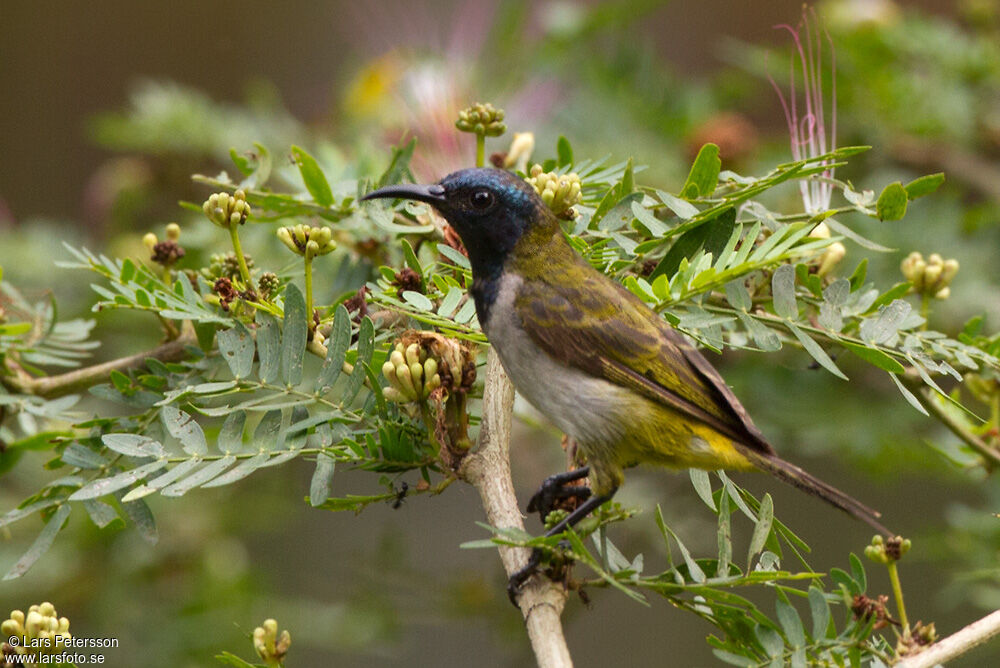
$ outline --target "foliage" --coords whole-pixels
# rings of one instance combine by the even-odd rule
[[[467,259],[427,208],[406,203],[396,208],[357,204],[372,180],[330,185],[319,162],[298,146],[291,148],[302,184],[298,190],[271,190],[269,150],[258,144],[253,163],[232,152],[242,179],[194,177],[226,191],[242,190],[252,208],[251,225],[308,217],[332,223],[341,263],[360,263],[368,239],[379,239],[388,260],[356,295],[347,292],[307,313],[313,295],[306,262],[306,295],[291,281],[267,295],[247,292],[263,274],[232,275],[234,294],[225,294],[209,268],[175,271],[71,248],[71,266],[97,274],[95,311],[121,309],[150,312],[162,322],[166,338],[187,343],[177,361],[157,360],[93,377],[89,393],[119,407],[55,430],[78,397],[47,398],[31,392],[39,364],[73,364],[86,347],[87,322],[58,323],[50,304],[28,308],[20,299],[15,321],[3,325],[4,405],[19,431],[3,461],[8,469],[20,448],[50,449],[49,468],[61,474],[0,519],[1,527],[40,513],[48,522],[34,544],[4,577],[18,577],[43,555],[74,510],[81,508],[99,528],[130,522],[152,541],[156,528],[144,496],[180,497],[196,488],[219,487],[299,457],[316,460],[307,500],[317,508],[360,511],[368,504],[400,497],[387,474],[417,469],[424,483],[401,494],[443,491],[453,479],[447,471],[459,441],[435,430],[445,414],[423,403],[418,410],[385,399],[379,370],[406,327],[424,327],[473,343],[484,342],[467,289],[471,277]],[[961,376],[955,367],[987,375],[1000,369],[992,342],[970,331],[958,340],[931,330],[905,299],[908,282],[880,290],[867,281],[864,260],[845,278],[821,267],[823,256],[841,239],[878,251],[880,247],[833,218],[853,214],[890,219],[886,211],[933,189],[918,183],[888,186],[879,198],[826,176],[847,202],[839,208],[804,215],[772,212],[758,198],[787,181],[812,179],[865,149],[845,148],[779,166],[759,178],[721,170],[716,148],[701,150],[678,194],[638,184],[633,162],[573,161],[573,148],[561,137],[556,158],[543,162],[542,169],[579,175],[582,198],[566,221],[567,238],[593,265],[618,279],[692,338],[717,351],[730,346],[773,353],[785,345],[802,348],[816,363],[844,380],[832,349],[842,348],[889,374],[911,405],[926,413],[925,405],[901,379],[907,367],[962,419],[972,420],[958,399],[942,389],[934,375]],[[719,658],[742,666],[772,662],[853,661],[859,653],[888,660],[893,648],[872,632],[873,620],[849,616],[836,626],[827,606],[865,593],[865,573],[853,556],[850,574],[834,571],[831,588],[801,557],[809,548],[775,517],[769,496],[759,502],[720,473],[721,487],[713,490],[707,474],[692,472],[695,489],[718,517],[718,558],[696,560],[658,513],[667,555],[675,542],[683,561],[656,575],[644,575],[641,555],[629,561],[606,538],[605,527],[632,514],[612,506],[565,535],[568,545],[498,529],[496,542],[543,547],[558,560],[582,562],[597,574],[589,585],[614,587],[641,601],[652,592],[712,622],[723,635],[710,640]],[[338,464],[381,473],[382,494],[328,498]],[[735,507],[755,524],[744,567],[735,559],[730,528]],[[731,589],[764,584],[778,592],[776,621]],[[397,149],[379,185],[402,179],[413,144]],[[813,629],[808,633],[788,597],[808,599]],[[800,571],[780,570],[784,548],[800,563]],[[839,236],[811,235],[821,222]],[[231,231],[235,245],[240,221],[234,220]]]

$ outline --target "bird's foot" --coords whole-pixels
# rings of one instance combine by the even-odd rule
[[[508,580],[507,591],[509,599],[515,607],[519,607],[517,599],[520,593],[520,589],[529,578],[536,573],[541,562],[542,553],[540,549],[534,547],[526,565],[511,575]]]
[[[547,516],[552,510],[560,506],[562,501],[573,498],[577,503],[587,500],[591,495],[590,487],[570,484],[583,478],[589,474],[589,467],[583,467],[575,470],[553,475],[547,478],[529,501],[527,508],[528,513],[538,512],[540,520],[544,523]]]

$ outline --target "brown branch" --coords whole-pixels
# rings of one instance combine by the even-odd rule
[[[494,527],[524,529],[523,519],[518,507],[511,477],[509,459],[509,445],[514,391],[493,349],[489,353],[484,392],[482,417],[477,451],[465,458],[458,476],[477,487],[489,522]],[[566,589],[546,578],[537,576],[529,579],[522,588],[518,601],[539,668],[567,668],[573,665],[562,629],[560,617],[567,598]],[[506,573],[510,576],[526,564],[529,554],[529,549],[500,546],[498,551]]]
[[[142,367],[147,359],[154,358],[162,362],[172,362],[184,359],[186,346],[197,344],[196,337],[189,327],[180,337],[162,344],[155,349],[56,375],[35,378],[30,376],[21,369],[16,369],[13,375],[0,375],[0,382],[13,391],[49,399],[83,390],[106,380],[113,370],[123,372]]]
[[[899,668],[931,668],[949,661],[988,641],[1000,632],[1000,610],[993,612],[929,647],[918,654],[905,658],[895,665]]]

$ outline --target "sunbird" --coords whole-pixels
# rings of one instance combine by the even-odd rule
[[[893,535],[877,521],[881,514],[778,456],[724,380],[706,358],[638,297],[593,267],[570,246],[556,217],[528,182],[503,169],[475,168],[458,171],[431,185],[396,184],[369,193],[362,199],[389,198],[417,200],[433,206],[459,234],[469,255],[473,278],[470,290],[480,324],[517,391],[566,434],[577,441],[588,466],[549,477],[527,506],[544,517],[557,499],[575,496],[583,502],[546,534],[558,535],[613,497],[624,479],[624,469],[639,464],[712,470],[764,471],[868,523],[883,535]],[[535,550],[527,566],[510,577],[508,588],[513,600],[522,584],[538,567],[542,554]],[[589,475],[590,489],[565,484]]]

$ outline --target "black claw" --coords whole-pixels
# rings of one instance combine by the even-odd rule
[[[542,552],[538,548],[534,548],[526,565],[522,568],[510,576],[507,586],[507,591],[509,599],[514,606],[519,608],[517,598],[524,583],[536,572],[541,561]]]
[[[567,483],[573,482],[587,476],[589,472],[589,467],[583,467],[572,471],[556,474],[546,478],[538,490],[529,501],[527,508],[528,513],[538,512],[542,523],[553,508],[557,501],[574,497],[582,501],[590,497],[591,491],[589,487],[575,486],[577,485],[568,486]]]

